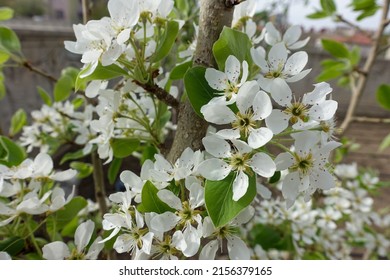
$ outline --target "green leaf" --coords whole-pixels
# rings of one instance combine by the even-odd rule
[[[8,20],[12,18],[14,14],[14,12],[11,8],[5,7],[0,7],[0,21],[3,21]]]
[[[74,237],[75,232],[79,224],[79,222],[78,224],[79,218],[76,216],[62,229],[61,234],[62,237],[68,237],[73,239]]]
[[[205,77],[206,68],[200,66],[196,66],[188,70],[184,78],[184,83],[187,95],[194,110],[199,116],[203,118],[203,116],[200,111],[201,107],[209,102],[212,98],[216,96],[214,94],[215,90],[210,87]]]
[[[390,85],[386,84],[381,84],[377,90],[376,95],[376,96],[378,103],[385,109],[390,110]]]
[[[319,252],[304,252],[306,253],[302,256],[302,260],[326,260],[326,257],[322,254]]]
[[[170,52],[174,43],[179,32],[179,23],[176,21],[167,21],[166,24],[164,32],[162,36],[162,40],[160,41],[158,45],[155,53],[152,59],[153,62],[157,62],[161,60],[167,56]]]
[[[361,51],[360,47],[356,46],[354,46],[350,52],[350,61],[351,65],[355,66],[359,64],[361,57]]]
[[[215,227],[220,227],[225,225],[233,219],[245,208],[251,203],[256,195],[256,176],[249,176],[249,185],[246,194],[242,198],[237,201],[233,201],[233,182],[235,178],[235,173],[231,172],[224,180],[218,181],[213,181],[207,180],[205,186],[205,200],[207,211]]]
[[[350,3],[351,8],[352,6],[354,11],[359,11],[364,10],[371,9],[376,6],[376,0],[353,0],[351,4]]]
[[[147,159],[152,160],[154,159],[154,155],[158,153],[158,151],[155,146],[151,145],[149,145],[144,147],[143,147],[141,160],[141,164],[143,164]]]
[[[27,122],[27,117],[26,112],[22,109],[18,109],[12,117],[11,120],[11,124],[10,128],[9,133],[11,137],[18,133],[23,127]]]
[[[320,0],[321,6],[324,11],[325,12],[330,15],[336,12],[336,6],[333,0],[321,0],[321,2]]]
[[[116,139],[112,139],[111,144],[112,150],[113,148],[113,153],[116,158],[124,158],[131,155],[134,151],[136,151],[139,146],[140,142],[138,139],[128,138],[114,138]]]
[[[139,211],[146,212],[154,212],[160,214],[161,214],[165,212],[175,212],[175,209],[174,209],[170,207],[165,203],[161,201],[157,195],[158,191],[158,189],[149,181],[147,181],[143,187],[142,190],[141,194],[142,202],[138,209]]]
[[[23,250],[25,245],[24,239],[20,238],[22,237],[13,236],[0,241],[0,251],[4,251],[8,253],[11,256],[15,256]]]
[[[46,229],[50,236],[54,236],[58,232],[59,232],[69,223],[74,219],[81,210],[87,206],[87,201],[83,198],[78,196],[73,198],[69,203],[64,206],[64,208],[54,213],[47,218]]]
[[[218,40],[214,43],[213,48],[213,53],[219,68],[222,71],[225,67],[225,62],[229,55],[233,55],[241,62],[245,60],[248,64],[250,70],[253,63],[250,51],[252,44],[247,34],[227,27],[224,27],[222,32]]]
[[[43,101],[46,105],[51,106],[53,103],[51,95],[45,90],[42,87],[38,86],[37,89],[39,94]]]
[[[327,51],[332,55],[338,58],[349,58],[349,52],[345,45],[344,44],[333,40],[327,39],[323,39],[321,40],[323,48]]]
[[[339,71],[335,71],[335,70],[330,69],[328,70],[322,71],[322,73],[318,76],[316,77],[316,81],[321,82],[325,81],[329,81],[329,80],[337,78],[343,75],[343,72]]]
[[[376,13],[380,8],[380,6],[375,6],[377,7],[374,7],[370,9],[366,10],[359,15],[356,19],[358,21],[360,21],[368,17],[375,15]]]
[[[264,250],[275,249],[279,249],[280,245],[279,245],[283,239],[283,236],[281,232],[277,229],[269,225],[257,224],[252,229],[250,233],[250,238],[254,244],[254,245],[259,244]]]
[[[21,53],[21,45],[18,37],[15,32],[8,28],[3,26],[0,26],[0,50],[9,54],[14,53]]]
[[[91,164],[82,162],[75,161],[70,163],[70,167],[78,171],[77,178],[82,179],[87,177],[92,174],[93,170],[93,166]]]
[[[329,16],[326,12],[322,11],[317,11],[313,13],[308,15],[307,18],[314,19],[320,19],[325,18]]]
[[[62,158],[60,162],[60,164],[62,164],[69,160],[73,160],[82,158],[87,155],[85,153],[84,155],[83,149],[82,149],[75,152],[69,152],[65,154]]]
[[[110,184],[114,184],[114,183],[116,180],[121,167],[122,163],[123,160],[118,158],[114,158],[112,162],[111,161],[110,166],[108,170],[108,179]]]
[[[7,62],[10,56],[8,53],[0,50],[0,66],[6,62],[6,60]]]
[[[281,173],[280,171],[276,171],[272,177],[270,178],[268,183],[271,184],[277,183],[280,179],[281,177]]]
[[[382,141],[379,147],[379,151],[381,152],[390,146],[390,134],[388,134]]]
[[[72,105],[73,105],[75,110],[79,109],[80,107],[84,105],[85,101],[85,98],[81,97],[77,97],[72,100]]]
[[[128,74],[124,69],[119,66],[115,64],[112,64],[107,66],[103,66],[99,63],[93,73],[86,77],[81,77],[87,72],[88,72],[90,67],[85,68],[81,70],[76,80],[75,86],[75,90],[84,89],[87,82],[93,80],[109,80],[122,76],[128,76]]]
[[[182,79],[185,75],[188,69],[190,69],[192,66],[192,60],[185,62],[174,67],[170,74],[170,79],[173,80],[177,80]]]
[[[69,67],[62,70],[61,76],[55,85],[54,90],[54,99],[56,102],[60,102],[66,100],[74,90],[75,84],[75,82],[79,73],[78,69],[71,67]]]
[[[3,136],[0,136],[0,164],[6,165],[6,166],[10,167],[19,165],[22,161],[26,159],[27,156],[25,150],[20,146],[8,138]]]

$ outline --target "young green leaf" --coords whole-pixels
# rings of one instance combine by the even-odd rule
[[[22,109],[18,109],[12,117],[11,120],[11,124],[9,132],[9,134],[11,137],[17,134],[23,127],[27,122],[27,117],[26,112]]]
[[[116,138],[112,140],[111,145],[115,157],[118,158],[124,158],[131,155],[134,151],[136,151],[139,146],[140,142],[138,139],[122,138]]]
[[[219,68],[222,71],[225,67],[225,62],[229,55],[233,55],[241,62],[245,60],[248,64],[250,70],[253,63],[252,58],[250,52],[252,45],[251,41],[246,33],[241,32],[227,27],[224,27],[222,32],[218,40],[214,43],[213,48],[213,53]]]
[[[16,166],[23,162],[23,160],[25,160],[27,156],[25,150],[20,146],[14,142],[10,139],[4,136],[0,136],[0,163],[9,167]]]
[[[194,110],[199,116],[203,118],[203,116],[200,111],[201,107],[209,102],[212,98],[216,96],[214,94],[215,90],[210,87],[205,77],[206,68],[200,66],[196,66],[188,70],[184,78],[184,83],[187,95]]]
[[[175,210],[167,205],[167,204],[161,201],[157,194],[158,193],[158,189],[149,181],[147,181],[144,186],[143,186],[141,195],[142,201],[142,202],[139,206],[138,210],[142,212],[154,212],[160,214],[161,214],[168,211],[173,212],[175,212]]]
[[[114,183],[116,180],[122,164],[123,159],[115,158],[114,158],[110,164],[110,166],[108,170],[108,179],[110,184],[114,184]]]
[[[38,86],[37,89],[39,94],[43,101],[46,105],[51,106],[53,102],[51,95],[45,90],[42,87]]]
[[[74,169],[78,172],[77,176],[80,180],[81,179],[85,178],[92,174],[93,170],[93,166],[91,164],[82,162],[75,161],[70,163],[70,167]]]
[[[61,76],[55,85],[54,90],[54,99],[56,102],[60,102],[66,100],[74,90],[75,86],[75,82],[79,73],[79,69],[73,68],[74,67],[69,67],[62,70]]]
[[[233,182],[236,176],[231,172],[224,180],[218,181],[213,181],[207,180],[205,186],[205,200],[207,211],[215,227],[220,227],[225,225],[233,219],[245,208],[251,203],[256,195],[256,176],[249,176],[249,185],[246,194],[242,198],[237,201],[233,201]]]
[[[321,40],[323,48],[327,51],[332,55],[338,58],[349,58],[349,51],[344,44],[333,40],[327,39],[323,39]]]
[[[9,54],[16,53],[21,53],[21,45],[18,37],[15,32],[8,28],[3,26],[0,26],[0,50]]]
[[[321,0],[320,2],[321,6],[324,11],[325,12],[329,15],[330,15],[336,12],[337,9],[334,1],[332,0]]]
[[[317,11],[313,13],[308,15],[307,18],[314,19],[320,19],[325,18],[329,16],[328,13],[327,13],[323,11]]]
[[[161,60],[167,56],[170,52],[175,42],[177,36],[179,32],[179,23],[175,21],[167,21],[166,25],[162,38],[157,47],[155,54],[152,59],[153,62],[157,62]]]
[[[382,141],[379,147],[379,151],[381,152],[390,146],[390,134],[388,134]]]
[[[170,75],[170,79],[173,80],[177,80],[182,79],[185,75],[188,69],[190,69],[192,66],[192,60],[185,62],[174,67],[171,72]]]
[[[378,103],[385,109],[390,110],[390,85],[386,84],[381,84],[377,90],[376,95]]]
[[[11,8],[5,7],[0,7],[0,21],[3,21],[8,20],[12,18],[14,14],[14,12]]]

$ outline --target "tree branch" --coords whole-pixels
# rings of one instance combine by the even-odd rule
[[[94,151],[91,156],[92,160],[94,185],[95,195],[96,202],[98,203],[100,212],[102,216],[109,211],[108,210],[108,209],[106,201],[106,194],[105,189],[104,176],[102,164],[101,160],[98,155],[96,151]]]
[[[216,67],[216,63],[212,51],[213,45],[220,35],[224,26],[230,26],[233,17],[234,5],[230,7],[226,6],[227,2],[233,2],[224,0],[200,0],[199,32],[193,60],[194,64],[209,67]],[[171,149],[167,157],[169,161],[174,162],[188,146],[195,151],[203,148],[202,139],[206,134],[208,126],[207,122],[195,113],[187,97],[183,102],[180,103],[179,110],[177,128]]]
[[[145,90],[150,93],[157,97],[157,99],[158,99],[168,105],[176,109],[179,107],[179,101],[162,88],[155,84],[143,84],[135,80],[133,82],[144,89]]]
[[[341,129],[341,134],[345,133],[353,119],[357,106],[360,100],[367,83],[368,75],[359,74],[359,76],[356,82],[351,82],[351,88],[352,94],[350,103],[345,117],[340,127]],[[378,53],[379,49],[380,40],[383,34],[385,28],[388,22],[387,16],[389,11],[389,6],[390,0],[384,0],[382,14],[380,23],[378,28],[374,36],[373,43],[371,47],[368,55],[362,70],[363,73],[370,73],[375,61],[376,57]]]
[[[358,122],[376,123],[389,124],[390,124],[390,118],[376,118],[368,117],[360,116],[362,117],[356,116],[351,120]]]
[[[33,72],[42,76],[53,82],[57,82],[58,80],[57,78],[45,72],[41,69],[38,68],[33,65],[28,61],[25,61],[21,63],[22,66],[28,69]]]
[[[360,32],[369,38],[372,38],[372,34],[371,34],[365,30],[364,30],[359,26],[348,20],[341,15],[339,14],[337,14],[336,17],[336,19],[340,22],[344,23],[351,27]]]

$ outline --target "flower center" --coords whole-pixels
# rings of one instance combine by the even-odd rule
[[[294,171],[298,171],[302,174],[304,175],[308,174],[314,165],[314,160],[312,155],[311,153],[305,156],[300,156],[296,154],[295,157],[295,163],[292,167],[292,168]]]
[[[250,155],[248,154],[243,154],[236,152],[238,153],[234,153],[230,159],[230,160],[229,164],[232,166],[232,170],[235,171],[248,171],[249,174],[250,168],[247,162],[250,158]]]
[[[232,127],[235,128],[239,129],[241,134],[243,134],[244,137],[246,137],[250,134],[248,133],[255,128],[256,128],[256,120],[253,119],[253,114],[252,110],[248,110],[250,111],[245,113],[238,112],[236,115],[236,117],[237,119],[232,123]]]
[[[309,110],[308,109],[306,105],[299,102],[294,102],[289,107],[284,110],[284,112],[290,116],[290,120],[291,124],[295,124],[297,123],[299,119],[304,122],[306,122],[308,119],[307,114]]]

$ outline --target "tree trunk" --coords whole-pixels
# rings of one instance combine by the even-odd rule
[[[216,67],[216,63],[213,56],[212,47],[215,42],[218,38],[224,26],[230,26],[232,19],[234,9],[234,5],[228,4],[232,1],[220,0],[200,0],[199,32],[197,40],[197,44],[193,60],[195,65],[199,65],[207,67]],[[194,111],[188,99],[188,97],[179,104],[179,110],[177,128],[171,149],[168,155],[168,160],[174,162],[188,146],[196,151],[203,148],[202,139],[206,133],[208,125],[206,121],[199,117]]]

